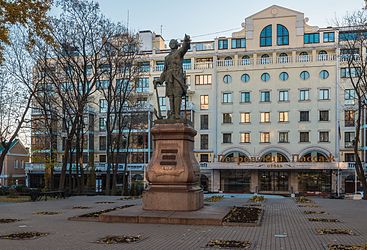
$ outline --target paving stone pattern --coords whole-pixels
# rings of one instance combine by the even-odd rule
[[[276,250],[283,249],[297,250],[308,249],[326,249],[328,243],[350,244],[355,243],[367,243],[367,201],[334,200],[313,198],[320,208],[298,207],[295,201],[291,198],[279,199],[267,199],[264,205],[265,211],[261,226],[257,227],[192,226],[178,225],[105,223],[93,222],[67,221],[67,218],[91,212],[128,204],[140,204],[141,200],[121,200],[117,197],[110,197],[97,196],[93,197],[73,197],[63,200],[57,200],[23,203],[0,203],[0,218],[17,218],[23,221],[0,225],[0,234],[29,231],[47,232],[51,234],[40,239],[22,241],[0,240],[0,250],[24,249],[28,250],[59,249],[77,250],[110,249],[165,249],[169,250],[188,249],[205,249],[207,242],[214,239],[231,240],[249,240],[252,244],[251,249],[272,249]],[[107,245],[94,243],[97,239],[110,235],[143,235],[143,241],[129,244]],[[357,235],[317,235],[316,228],[341,228],[350,229]],[[248,204],[247,199],[230,198],[214,203],[208,203],[212,206],[236,206]],[[307,218],[331,218],[340,220],[342,222],[336,223],[309,222]],[[33,213],[40,211],[55,211],[61,213],[54,215],[37,215]],[[307,210],[326,211],[327,214],[315,214],[307,215],[302,212]],[[114,204],[96,204],[97,201],[114,201]],[[89,209],[71,209],[75,206],[81,206],[92,207]]]

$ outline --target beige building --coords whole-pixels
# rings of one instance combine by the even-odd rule
[[[352,88],[346,79],[346,71],[339,39],[339,30],[331,27],[323,28],[310,25],[303,13],[274,5],[245,19],[240,31],[233,33],[231,37],[218,37],[214,41],[194,42],[183,63],[189,86],[187,106],[198,134],[195,141],[195,153],[202,166],[202,184],[210,191],[235,192],[294,193],[307,192],[321,193],[352,192],[346,183],[353,175],[353,165],[354,157],[351,146],[354,138],[354,95]],[[163,61],[169,50],[152,46],[153,50],[145,51],[142,60],[147,69],[146,78],[150,84],[163,71]],[[169,107],[167,98],[161,97],[160,102],[163,112]],[[352,169],[347,180],[341,174],[348,176],[348,167]],[[160,96],[164,96],[164,86],[159,91]],[[155,97],[150,100],[156,106]],[[147,47],[145,39],[142,46]],[[143,31],[146,38],[147,31]]]
[[[9,186],[12,185],[26,185],[25,163],[29,162],[29,150],[22,144],[20,140],[16,139],[14,142],[5,158],[2,172],[0,176],[0,186],[3,185]],[[0,147],[0,153],[2,150]]]

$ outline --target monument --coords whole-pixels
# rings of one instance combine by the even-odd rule
[[[161,117],[160,107],[158,107],[158,117],[151,131],[154,143],[154,150],[153,155],[147,167],[146,177],[149,184],[147,189],[143,194],[143,204],[142,208],[145,210],[164,211],[194,211],[203,207],[203,192],[200,186],[200,170],[199,165],[193,153],[194,145],[194,137],[197,133],[185,117],[180,117],[182,98],[187,96],[187,88],[182,63],[184,56],[190,47],[190,37],[186,34],[180,49],[177,40],[172,39],[169,44],[171,51],[165,58],[164,69],[159,80],[154,81],[154,86],[165,84],[166,88],[165,96],[169,98],[170,110],[165,120]]]

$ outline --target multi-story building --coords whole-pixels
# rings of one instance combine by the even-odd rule
[[[338,33],[349,33],[332,27],[321,28],[309,25],[303,13],[274,5],[245,19],[240,31],[233,33],[231,37],[220,37],[211,41],[193,42],[183,62],[183,67],[186,73],[186,81],[189,86],[188,96],[181,105],[186,107],[186,117],[191,119],[198,133],[195,139],[195,153],[201,165],[202,176],[201,181],[206,190],[214,192],[243,192],[288,193],[314,192],[319,193],[344,192],[353,192],[355,188],[350,186],[348,181],[354,177],[353,163],[354,159],[353,146],[355,123],[354,91],[347,79],[349,72],[343,58],[342,40]],[[164,67],[164,58],[169,52],[162,37],[150,31],[143,31],[139,33],[141,41],[140,64],[144,72],[139,81],[139,85],[146,94],[144,100],[156,107],[158,103],[164,116],[169,108],[168,99],[164,97],[164,86],[158,88],[158,99],[155,95],[153,80],[159,77]],[[95,164],[103,164],[106,156],[101,148],[103,131],[95,126],[93,136],[93,155]],[[144,154],[142,167],[149,159],[151,150],[149,137],[143,147]],[[94,107],[93,119],[98,120],[103,119],[101,107]],[[148,138],[152,116],[148,116],[146,133]],[[139,168],[141,175],[143,168]]]
[[[274,5],[245,19],[241,31],[233,33],[231,37],[219,37],[212,41],[194,42],[183,63],[189,85],[188,108],[198,134],[195,141],[195,153],[202,166],[202,185],[210,191],[237,192],[268,192],[272,193],[307,192],[353,192],[341,174],[341,169],[348,179],[354,176],[353,170],[348,172],[348,166],[353,167],[354,156],[352,148],[354,136],[355,124],[354,91],[347,79],[346,64],[343,60],[339,30],[332,27],[321,28],[309,25],[303,13]],[[164,58],[170,50],[152,47],[142,58],[150,68],[148,74],[150,83],[162,72]],[[164,111],[169,107],[162,88],[159,92],[161,96],[159,102]],[[149,47],[145,38],[143,47]]]

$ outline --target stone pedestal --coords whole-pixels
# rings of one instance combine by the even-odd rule
[[[192,211],[197,210],[203,207],[203,192],[199,185],[200,177],[200,169],[193,153],[194,145],[194,138],[196,131],[186,123],[164,123],[155,125],[151,131],[153,136],[154,144],[154,153],[148,165],[146,176],[149,183],[148,189],[143,194],[143,210],[149,210],[172,211]]]

